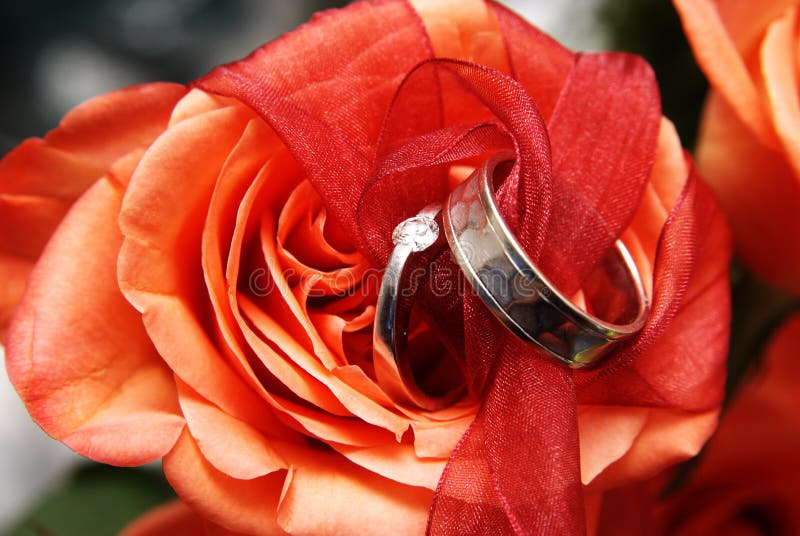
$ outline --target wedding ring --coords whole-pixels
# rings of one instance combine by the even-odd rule
[[[498,165],[513,162],[513,155],[502,153],[491,158],[450,194],[443,211],[443,227],[454,257],[474,290],[494,315],[512,332],[524,340],[537,345],[569,367],[580,368],[592,364],[608,353],[619,343],[640,331],[646,320],[648,311],[647,298],[637,267],[625,245],[619,240],[584,283],[582,290],[587,309],[580,307],[559,292],[530,259],[508,228],[497,207],[494,196],[494,177]]]
[[[393,232],[392,239],[395,246],[385,269],[377,300],[373,336],[373,362],[378,383],[392,399],[428,410],[437,410],[449,405],[462,393],[456,389],[439,396],[427,393],[419,386],[405,350],[407,343],[411,301],[401,299],[407,296],[408,271],[409,260],[413,254],[425,251],[435,246],[440,250],[446,246],[444,240],[440,240],[439,226],[435,219],[441,211],[441,204],[426,206],[419,214],[400,223]]]

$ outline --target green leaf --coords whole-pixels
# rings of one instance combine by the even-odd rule
[[[174,498],[174,494],[159,471],[152,469],[119,468],[97,464],[81,466],[70,479],[43,499],[11,532],[11,536],[94,536],[115,535],[130,522],[155,506]]]

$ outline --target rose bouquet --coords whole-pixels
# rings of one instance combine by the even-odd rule
[[[727,221],[661,109],[656,78],[644,59],[626,53],[573,53],[497,2],[373,0],[319,14],[296,30],[189,84],[151,83],[104,94],[75,108],[44,138],[25,141],[0,160],[0,315],[9,377],[33,418],[46,432],[90,460],[129,467],[158,460],[179,501],[155,510],[128,528],[125,534],[305,534],[578,534],[604,529],[612,491],[648,479],[699,452],[714,431],[723,400],[730,325],[730,241]],[[448,398],[444,407],[425,408],[398,397],[379,380],[373,340],[380,282],[393,250],[392,231],[398,223],[447,198],[498,152],[514,161],[494,177],[499,211],[525,254],[580,311],[592,311],[589,288],[608,309],[620,308],[611,277],[598,283],[592,276],[619,242],[623,244],[647,304],[640,327],[594,367],[572,370],[500,323],[470,288],[449,249],[434,256],[406,309],[413,309],[405,352],[422,389]],[[700,155],[713,154],[720,141],[709,133]],[[738,197],[722,194],[723,207],[736,216]],[[711,155],[700,160],[711,176],[717,161]],[[731,181],[722,173],[710,181],[721,190]],[[791,267],[775,276],[791,289]],[[707,4],[679,2],[686,15]],[[712,96],[705,130],[715,128]],[[776,204],[797,202],[773,189]]]

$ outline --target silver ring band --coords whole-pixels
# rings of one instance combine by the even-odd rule
[[[404,351],[408,335],[408,318],[411,310],[399,310],[400,297],[405,290],[403,285],[408,275],[406,268],[412,254],[426,250],[436,244],[443,248],[445,242],[439,239],[439,225],[434,220],[441,210],[441,205],[435,204],[424,208],[419,214],[400,223],[395,229],[392,237],[395,247],[386,266],[377,299],[373,336],[373,362],[378,383],[391,398],[406,404],[433,411],[448,406],[463,393],[459,390],[452,390],[441,396],[433,396],[423,391],[416,380],[408,357]]]
[[[608,320],[602,319],[577,306],[555,288],[529,258],[508,228],[499,211],[494,198],[494,177],[497,166],[513,160],[513,155],[502,153],[491,158],[450,194],[443,212],[443,224],[446,236],[456,260],[477,294],[499,320],[516,335],[539,346],[570,367],[581,368],[596,362],[619,342],[637,333],[644,325],[648,312],[647,297],[637,268],[625,245],[619,240],[588,280],[588,286],[597,290],[595,304],[587,291],[586,299],[593,311]]]

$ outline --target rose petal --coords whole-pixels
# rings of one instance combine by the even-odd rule
[[[466,415],[449,421],[439,422],[416,422],[411,424],[415,435],[414,445],[417,456],[424,458],[444,458],[449,457],[458,442],[464,434],[474,419],[477,408],[473,406]]]
[[[5,328],[10,321],[15,308],[23,294],[28,276],[34,265],[33,262],[20,259],[16,257],[0,254],[0,281],[4,282],[0,290],[0,343],[5,340]]]
[[[761,65],[767,97],[767,107],[774,127],[789,161],[795,172],[795,176],[800,176],[800,103],[798,103],[798,89],[796,57],[796,32],[797,8],[789,10],[781,17],[772,22],[768,28],[763,40],[760,53]]]
[[[7,287],[0,299],[0,337],[20,296],[20,286],[28,275],[22,268],[24,262],[35,260],[72,203],[119,158],[147,144],[165,127],[171,108],[186,90],[183,86],[172,84],[147,84],[117,91],[95,98],[79,106],[66,115],[58,126],[43,139],[28,139],[6,155],[0,162],[0,274]]]
[[[716,7],[711,0],[672,0],[681,18],[685,32],[694,52],[695,58],[711,83],[729,104],[743,123],[764,143],[774,144],[774,134],[759,99],[756,87],[741,56],[721,19]]]
[[[198,89],[192,89],[176,104],[169,119],[169,127],[170,129],[185,120],[221,109],[234,107],[241,107],[241,103],[233,99],[223,97],[216,95],[210,94]]]
[[[712,93],[707,103],[701,127],[700,142],[697,152],[698,165],[705,178],[715,191],[732,227],[738,252],[749,267],[762,277],[796,293],[800,293],[800,194],[800,184],[782,154],[766,147],[753,138],[721,97]]]
[[[288,467],[287,463],[273,448],[268,437],[248,424],[227,414],[201,397],[188,386],[179,381],[178,390],[181,408],[186,419],[188,428],[204,457],[218,470],[236,479],[247,480],[263,476]]]
[[[287,477],[278,509],[278,522],[283,529],[292,534],[305,535],[339,534],[382,535],[388,532],[396,534],[423,534],[426,524],[428,507],[433,495],[430,490],[398,484],[354,465],[336,454],[299,452],[292,469]]]
[[[227,365],[208,335],[198,324],[191,310],[179,299],[164,295],[152,300],[153,308],[143,314],[144,323],[152,340],[159,342],[161,356],[178,377],[204,397],[220,407],[228,414],[264,430],[285,430],[284,425],[278,420],[268,404]]]
[[[312,398],[315,391],[302,388],[311,379],[282,359],[265,360],[261,354],[272,351],[262,343],[258,349],[253,346],[261,341],[253,341],[251,330],[242,322],[234,301],[235,293],[231,287],[237,283],[228,280],[223,267],[225,258],[232,254],[227,250],[231,245],[238,250],[242,245],[237,241],[233,243],[232,236],[236,223],[236,208],[243,196],[249,199],[248,192],[252,184],[262,184],[266,173],[279,180],[286,159],[280,142],[266,124],[255,119],[249,122],[241,137],[228,158],[214,189],[202,237],[202,258],[203,274],[218,328],[220,332],[219,343],[227,350],[239,372],[266,398],[271,397],[262,386],[263,381],[257,377],[248,358],[255,351],[272,374],[289,386],[289,391],[307,399]],[[326,410],[338,409],[342,407],[332,396],[327,396]],[[238,210],[251,205],[245,201]],[[286,169],[292,175],[293,167]],[[318,387],[317,392],[326,390]]]
[[[289,285],[281,266],[268,261],[267,266],[276,291],[265,297],[265,301],[271,302],[279,301],[279,308],[287,311],[290,315],[273,315],[283,319],[284,328],[294,334],[299,333],[305,334],[296,338],[305,345],[310,344],[314,357],[318,360],[329,370],[336,366],[346,364],[337,362],[335,355],[320,336],[316,328],[309,319],[305,306],[305,301],[294,294],[295,290]],[[264,214],[261,221],[260,242],[264,259],[275,259],[278,255],[275,222],[274,216],[270,214]]]
[[[411,0],[411,4],[420,16],[424,24],[436,56],[461,59],[477,63],[508,72],[508,62],[503,49],[499,50],[502,54],[497,56],[490,54],[475,56],[473,52],[481,52],[475,48],[475,40],[481,40],[486,33],[496,33],[502,39],[498,22],[494,14],[483,0],[446,0],[435,2],[420,0]]]
[[[297,179],[296,170],[290,166],[285,154],[263,168],[249,187],[239,207],[226,270],[227,288],[236,288],[241,277],[241,272],[250,270],[241,265],[241,253],[245,243],[258,236],[258,228],[261,215],[270,210],[270,206],[280,202],[288,196],[292,185]],[[339,419],[334,416],[271,394],[262,387],[261,394],[265,401],[285,415],[288,424],[313,437],[361,446],[374,445],[386,442],[391,436],[385,431],[358,421],[348,421],[347,427],[342,427]],[[252,330],[252,326],[240,314],[240,303],[244,298],[238,293],[229,293],[230,308],[237,323],[239,332],[249,337],[249,344],[265,345]],[[344,410],[336,399],[330,397],[322,406],[334,405]],[[277,309],[285,318],[287,313],[283,300],[277,300],[281,306]],[[287,339],[289,345],[298,345],[297,338],[293,332]],[[292,323],[283,321],[280,330],[291,328]],[[314,393],[316,397],[326,396],[326,389]],[[287,366],[285,354],[281,363],[274,363],[278,366]],[[271,341],[275,339],[276,334],[268,330]],[[249,288],[250,292],[261,293],[261,289]],[[234,329],[222,323],[221,328]],[[232,351],[244,351],[233,346]],[[251,218],[251,213],[260,217]],[[262,359],[269,356],[262,354]],[[294,373],[303,371],[296,369]]]
[[[324,380],[329,374],[319,363],[314,356],[298,345],[289,334],[284,331],[279,323],[268,316],[244,296],[240,295],[238,300],[242,313],[235,313],[248,344],[262,362],[267,371],[271,373],[280,384],[272,387],[300,398],[303,402],[310,403],[333,415],[350,417],[353,415],[329,389]]]
[[[117,159],[135,148],[146,146],[165,129],[173,107],[187,92],[186,86],[170,83],[149,83],[129,87],[108,93],[90,100],[69,112],[62,120],[58,128],[51,132],[45,139],[48,144],[81,156],[104,171]]]
[[[673,123],[666,118],[662,117],[660,126],[656,157],[651,173],[650,182],[658,195],[664,210],[663,219],[659,217],[662,213],[656,212],[653,216],[659,227],[663,227],[669,212],[673,209],[681,194],[685,184],[685,178],[689,176],[690,169],[676,129]]]
[[[202,519],[184,504],[179,501],[173,501],[165,505],[159,506],[143,515],[127,526],[121,531],[119,536],[193,536],[200,535],[205,533],[204,523]]]
[[[795,507],[795,500],[800,490],[800,466],[795,462],[800,448],[800,418],[796,410],[800,397],[797,391],[796,349],[800,340],[800,316],[795,315],[779,328],[768,345],[757,374],[737,392],[724,414],[718,430],[707,446],[678,493],[653,508],[654,498],[640,506],[645,514],[654,514],[656,522],[672,532],[683,534],[742,534],[752,532],[755,526],[764,527],[777,534],[795,534],[800,526],[800,518]]]
[[[362,367],[355,365],[347,365],[334,368],[332,373],[344,382],[360,393],[386,407],[394,406],[394,402],[389,397],[380,387],[373,378],[369,377]],[[403,408],[399,408],[401,412]]]
[[[82,155],[72,153],[48,143],[47,139],[32,138],[24,141],[5,156],[0,163],[0,192],[9,196],[25,196],[58,200],[67,203],[73,201],[93,183],[101,177],[108,168],[109,162],[93,162]]]
[[[690,536],[704,536],[710,534],[718,534],[750,536],[764,533],[760,526],[767,526],[772,534],[795,534],[800,528],[800,519],[797,519],[794,498],[797,494],[797,488],[786,477],[788,481],[774,485],[758,482],[744,489],[738,487],[725,489],[724,495],[715,488],[711,493],[707,490],[700,490],[695,496],[690,496],[696,504],[702,505],[702,513],[693,516],[683,512],[668,526],[672,533]],[[763,524],[756,524],[743,513],[750,513],[755,507],[757,513],[762,514],[757,509],[764,505],[769,505]],[[707,498],[714,493],[714,501]],[[774,511],[778,515],[771,515]]]
[[[102,463],[123,466],[137,466],[159,459],[173,444],[186,423],[175,406],[175,387],[170,374],[159,364],[143,366],[130,373],[124,381],[116,387],[116,391],[88,418],[75,429],[59,439],[65,444],[80,454]],[[92,383],[88,378],[85,383]]]
[[[607,419],[605,428],[600,427],[604,421],[596,415],[581,420],[581,424],[587,426],[587,436],[581,429],[582,479],[585,485],[590,485],[594,489],[609,489],[651,476],[676,463],[696,455],[717,427],[718,409],[698,414],[663,408],[594,408]],[[584,461],[584,452],[591,457]]]
[[[623,406],[603,406],[583,405],[578,407],[578,422],[580,441],[581,480],[586,485],[590,484],[603,470],[626,454],[646,423],[649,409]]]
[[[442,0],[435,2],[416,0],[410,3],[421,17],[436,57],[460,59],[493,68],[508,74],[511,70],[504,40],[497,18],[487,3],[482,0]],[[447,77],[440,77],[438,81],[441,87],[440,92],[445,124],[467,123],[475,119],[472,115],[477,107],[465,106],[460,98],[452,98],[454,93],[451,88],[457,87],[458,82]]]
[[[392,432],[398,441],[406,431],[409,425],[408,420],[374,402],[333,375],[314,356],[310,354],[285,333],[280,325],[258,308],[253,306],[251,302],[243,299],[241,302],[244,313],[261,332],[262,336],[267,337],[279,344],[287,357],[298,363],[299,367],[310,374],[325,385],[351,414],[357,416],[359,420],[383,428]]]
[[[248,236],[251,240],[256,235],[251,223],[251,214],[259,215],[265,211],[270,200],[281,199],[281,189],[296,182],[297,172],[291,160],[265,124],[253,119],[228,160],[231,164],[224,169],[213,194],[203,236],[203,262],[205,279],[215,313],[221,340],[239,368],[260,395],[272,406],[294,417],[293,407],[297,406],[272,395],[264,386],[265,378],[257,377],[248,360],[254,352],[261,360],[267,371],[289,386],[289,393],[304,395],[306,399],[333,413],[345,413],[344,407],[322,386],[308,387],[315,381],[301,369],[296,368],[282,356],[276,359],[274,351],[256,336],[247,322],[243,319],[239,309],[239,293],[234,291],[242,277],[240,270],[241,251]],[[266,160],[254,179],[250,178],[253,164]],[[229,248],[226,271],[222,274],[222,258],[228,242]],[[229,213],[241,198],[235,218]],[[301,426],[293,419],[292,425]],[[248,285],[252,285],[252,280],[248,277]],[[248,288],[253,293],[259,289]],[[257,149],[251,151],[253,144]]]
[[[142,159],[126,192],[120,216],[120,226],[126,239],[120,254],[120,275],[121,285],[129,300],[140,310],[144,309],[149,294],[173,294],[193,301],[197,298],[194,294],[199,277],[186,277],[199,272],[196,268],[200,265],[200,244],[199,235],[212,190],[224,163],[233,148],[240,138],[251,115],[246,108],[239,106],[215,110],[185,120],[169,129],[152,144]],[[172,252],[165,259],[164,251]]]
[[[108,181],[99,181],[77,202],[55,234],[32,274],[26,291],[9,331],[6,362],[10,378],[36,421],[52,436],[62,440],[79,453],[99,461],[121,465],[136,465],[157,459],[170,449],[184,426],[171,377],[145,333],[138,314],[124,299],[116,283],[116,256],[122,240],[116,224],[121,196]]]
[[[599,489],[608,489],[653,476],[670,466],[696,455],[716,430],[720,410],[714,409],[706,412],[693,414],[674,410],[653,408],[649,411],[647,423],[636,438],[627,454],[596,477],[592,484]],[[665,441],[665,436],[671,440]]]
[[[147,332],[164,359],[177,375],[205,398],[212,401],[233,416],[267,427],[280,426],[266,409],[262,399],[225,363],[201,322],[202,309],[197,303],[206,291],[200,270],[200,235],[212,190],[223,165],[253,114],[241,105],[215,109],[180,121],[157,139],[144,155],[127,189],[119,218],[120,226],[125,237],[119,256],[118,273],[120,287],[127,298],[142,314]]]
[[[739,0],[715,0],[719,15],[724,25],[743,57],[748,57],[761,37],[769,23],[780,16],[787,8],[797,5],[797,0],[771,0],[767,2],[743,2]]]
[[[0,192],[50,197],[66,200],[73,200],[104,173],[116,160],[134,149],[146,146],[165,129],[173,106],[187,92],[184,86],[167,83],[153,83],[130,87],[96,97],[75,108],[64,117],[57,128],[52,131],[42,140],[34,139],[24,142],[5,157],[0,165]]]
[[[242,536],[241,533],[235,533],[211,524],[197,515],[194,511],[180,501],[174,501],[164,505],[156,507],[135,520],[121,531],[119,536],[197,536],[201,535],[210,536]]]
[[[347,362],[357,356],[371,351],[371,329],[374,323],[375,309],[374,305],[367,305],[360,314],[346,318],[337,314],[322,314],[310,312],[309,317],[318,330],[320,335],[329,347],[333,349],[343,362]],[[364,338],[368,341],[359,351],[353,350],[349,352],[345,345],[346,334],[355,333],[360,331],[369,332],[369,336]],[[348,365],[334,367],[334,371],[340,369],[348,367]],[[379,396],[381,401],[388,400],[386,395]]]
[[[800,392],[794,387],[800,383],[800,368],[796,367],[792,358],[800,337],[800,314],[796,313],[785,321],[781,327],[774,333],[767,349],[764,359],[769,364],[765,372],[763,372],[764,382],[774,382],[782,386],[781,394],[786,395],[789,399],[800,398]]]
[[[9,256],[32,261],[36,259],[69,209],[71,202],[52,198],[18,194],[12,194],[0,193],[0,246],[0,250]],[[26,233],[21,233],[18,229],[25,229]]]
[[[724,415],[718,431],[709,445],[706,460],[698,470],[697,481],[714,481],[722,485],[763,482],[771,480],[776,483],[784,482],[797,484],[797,480],[788,477],[787,471],[800,472],[800,468],[794,463],[800,443],[800,418],[796,410],[800,397],[797,388],[800,377],[796,365],[797,346],[800,341],[800,315],[796,314],[778,328],[769,343],[763,357],[763,363],[756,375],[732,400]]]
[[[352,217],[356,210],[363,183],[367,180],[386,111],[393,97],[398,83],[413,66],[432,55],[418,16],[406,2],[383,1],[352,4],[340,10],[319,13],[313,22],[264,46],[242,61],[219,67],[195,84],[209,91],[236,97],[257,111],[284,139],[304,141],[289,144],[292,152],[323,199],[339,199],[338,204],[329,206],[330,213],[351,237],[360,237],[359,229]],[[346,170],[349,180],[329,181],[331,169]]]
[[[299,182],[281,209],[277,229],[277,237],[278,249],[285,264],[288,260],[307,269],[313,269],[321,272],[358,264],[364,262],[363,256],[358,251],[346,252],[340,251],[330,244],[325,233],[325,225],[327,214],[319,196],[309,182],[304,180]],[[356,244],[350,244],[351,249]]]
[[[133,151],[148,144],[165,128],[171,110],[175,103],[186,91],[184,87],[174,84],[146,84],[109,93],[93,99],[72,110],[44,139],[32,139],[25,141],[3,158],[0,164],[0,196],[7,200],[17,199],[40,205],[49,203],[56,212],[46,221],[41,222],[42,232],[37,232],[36,217],[28,217],[31,223],[27,246],[31,251],[27,255],[37,255],[68,206],[92,183],[100,178],[116,160]],[[4,225],[0,229],[15,229]],[[0,237],[0,245],[6,239]],[[17,218],[26,217],[20,213]]]
[[[652,298],[653,271],[659,240],[663,226],[681,192],[684,182],[682,178],[688,176],[689,170],[675,127],[670,121],[662,118],[659,133],[655,162],[639,206],[630,225],[629,234],[624,236],[624,240],[635,259],[648,295]],[[634,244],[630,235],[635,235],[642,252],[634,251]]]
[[[354,447],[347,445],[332,444],[333,448],[352,462],[372,472],[400,483],[412,486],[424,487],[431,490],[435,490],[447,461],[448,456],[437,458],[423,458],[418,457],[413,446],[405,444],[389,444],[365,448]]]
[[[277,509],[286,472],[281,471],[258,478],[247,480],[235,479],[218,471],[204,458],[197,444],[186,429],[178,440],[174,448],[164,457],[163,468],[166,477],[183,502],[206,519],[231,531],[249,534],[285,534],[276,523]]]

